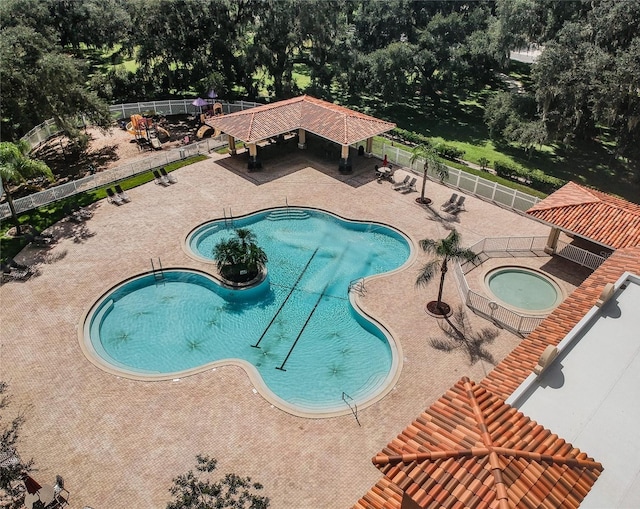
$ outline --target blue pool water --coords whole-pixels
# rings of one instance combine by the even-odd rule
[[[535,271],[517,267],[503,267],[490,272],[487,276],[486,281],[491,291],[498,299],[507,304],[526,311],[541,311],[550,309],[559,303],[560,291],[550,279]]]
[[[211,260],[214,245],[240,227],[249,227],[269,257],[267,280],[254,288],[234,291],[223,288],[206,275],[189,271],[167,270],[161,283],[148,275],[125,283],[111,292],[97,305],[90,321],[89,334],[94,350],[112,365],[134,372],[175,374],[219,360],[240,359],[253,365],[275,399],[307,412],[323,412],[346,408],[341,396],[345,392],[359,404],[376,396],[386,387],[393,375],[394,349],[385,333],[354,310],[348,298],[348,286],[353,279],[397,269],[409,258],[410,248],[405,236],[385,226],[347,221],[317,210],[297,209],[288,212],[277,209],[250,215],[226,226],[223,221],[203,225],[190,234],[187,243],[197,256]]]

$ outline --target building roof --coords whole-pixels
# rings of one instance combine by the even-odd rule
[[[578,448],[598,459],[605,468],[581,505],[581,509],[640,507],[640,457],[637,453],[640,448],[640,435],[636,432],[640,418],[640,405],[633,403],[640,401],[640,307],[640,277],[627,272],[614,283],[614,290],[610,298],[599,307],[592,308],[580,322],[557,346],[557,356],[540,375],[530,375],[506,401],[520,411],[548,427]]]
[[[350,145],[393,129],[397,125],[349,109],[341,106],[305,95],[298,97],[226,115],[206,119],[208,125],[246,143],[253,143],[301,128],[309,132],[342,145]]]
[[[640,205],[635,204],[593,189],[588,189],[570,181],[563,187],[529,209],[526,214],[543,222],[594,241],[599,244],[615,249],[640,245]]]
[[[371,460],[387,477],[356,504],[353,509],[388,509],[401,507],[402,492],[413,500],[415,507],[455,507],[490,508],[535,507],[578,507],[593,485],[602,471],[602,465],[527,417],[481,386],[464,377]]]
[[[418,507],[430,507],[426,497],[449,496],[453,507],[492,507],[483,497],[488,496],[495,504],[496,497],[488,491],[487,479],[495,487],[495,479],[485,465],[481,465],[473,453],[470,431],[478,421],[475,413],[470,414],[472,396],[477,402],[494,444],[506,439],[506,435],[501,438],[499,433],[522,433],[526,428],[526,418],[504,403],[532,372],[547,345],[558,345],[595,304],[607,283],[614,283],[627,271],[640,274],[640,246],[617,250],[502,361],[477,385],[469,385],[473,393],[466,396],[461,390],[467,382],[465,378],[435,403],[379,454],[373,461],[385,474],[352,509],[400,509],[404,490],[415,496],[418,492],[425,502]],[[509,470],[507,477],[516,489],[531,479],[529,470]],[[439,457],[433,452],[441,451],[453,444],[463,444],[472,453]],[[571,487],[572,494],[567,503],[574,504],[576,496],[586,497],[585,486],[579,482]],[[551,478],[558,470],[551,470],[550,474],[545,473],[537,484],[547,489]],[[547,436],[546,446],[560,439],[537,427],[540,438]],[[559,507],[563,504],[549,502],[549,507]],[[434,507],[446,506],[440,502],[433,502]],[[566,480],[561,480],[560,485],[567,489]],[[514,466],[524,467],[520,459]],[[464,502],[462,497],[470,497],[470,501]],[[588,475],[595,475],[596,469]]]
[[[640,246],[637,247],[617,250],[599,267],[532,332],[519,343],[517,347],[494,368],[481,383],[486,389],[506,400],[532,372],[547,345],[557,345],[596,303],[606,283],[614,283],[626,270],[640,275]]]

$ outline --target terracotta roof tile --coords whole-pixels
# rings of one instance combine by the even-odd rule
[[[640,275],[640,246],[617,250],[568,297],[497,366],[488,375],[480,384],[502,399],[507,399],[512,393],[532,372],[547,345],[557,345],[595,304],[606,283],[615,283],[626,270]]]
[[[640,245],[640,205],[594,190],[585,188],[577,184],[570,182],[528,210],[526,214],[543,222],[573,233],[614,249],[636,246]]]
[[[575,507],[582,501],[602,470],[601,465],[525,416],[483,387],[463,378],[385,447],[372,461],[386,476],[355,505],[353,509],[377,509],[400,506],[382,505],[382,498],[374,499],[372,493],[389,492],[391,483],[408,496],[420,507],[461,507],[484,508],[507,507]]]
[[[301,128],[342,145],[350,145],[393,129],[397,125],[349,109],[341,106],[304,95],[302,96],[226,115],[214,117],[206,120],[207,124],[247,143],[253,143]]]

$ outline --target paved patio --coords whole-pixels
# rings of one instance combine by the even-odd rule
[[[7,416],[23,410],[26,420],[19,449],[24,458],[35,458],[39,482],[52,483],[58,473],[71,493],[71,507],[100,509],[159,508],[167,504],[172,478],[194,467],[196,453],[218,458],[218,475],[233,472],[261,482],[273,508],[349,508],[381,477],[370,458],[463,375],[479,382],[493,367],[481,361],[471,366],[463,350],[445,353],[432,349],[428,339],[442,335],[435,319],[424,313],[424,304],[437,293],[437,283],[426,289],[414,288],[418,267],[427,260],[420,252],[408,269],[370,282],[360,304],[387,327],[402,348],[403,368],[396,386],[384,399],[359,411],[360,427],[352,416],[317,419],[296,418],[270,405],[253,387],[243,369],[231,365],[170,382],[138,382],[110,375],[89,362],[79,348],[78,335],[83,315],[100,296],[122,280],[150,269],[150,259],[160,257],[164,267],[178,266],[207,270],[183,252],[182,240],[195,225],[222,216],[224,208],[235,215],[286,204],[319,207],[346,217],[385,222],[403,231],[416,243],[421,238],[442,238],[453,226],[461,232],[464,245],[470,245],[484,237],[547,235],[548,227],[470,196],[466,199],[466,210],[453,219],[416,205],[416,193],[403,194],[393,191],[389,182],[377,183],[373,176],[374,159],[357,158],[353,176],[338,175],[337,166],[305,159],[305,152],[297,152],[248,175],[241,160],[213,154],[208,160],[177,170],[178,183],[166,188],[150,183],[129,191],[132,202],[119,208],[104,201],[95,205],[95,215],[83,225],[63,221],[50,229],[59,241],[49,250],[26,248],[17,261],[38,263],[39,274],[24,283],[12,282],[0,286],[2,313],[0,352],[3,379],[9,383],[12,402]],[[503,330],[489,349],[498,362],[519,342],[518,338]],[[438,205],[450,197],[450,188],[428,181],[426,194]],[[445,301],[455,306],[461,302],[452,274],[445,285]],[[489,323],[469,312],[472,324],[480,329]]]

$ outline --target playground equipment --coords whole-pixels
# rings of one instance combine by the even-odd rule
[[[204,124],[207,119],[213,117],[225,114],[224,113],[222,103],[214,103],[212,107],[200,114],[200,124]]]
[[[159,126],[150,118],[146,118],[138,114],[135,114],[130,117],[130,122],[126,124],[125,128],[128,133],[134,136],[139,144],[143,144],[148,143],[153,149],[158,150],[162,149],[161,145],[160,136],[169,139],[170,135],[167,130]]]
[[[205,124],[200,127],[195,136],[199,139],[210,137],[216,138],[221,134],[219,129],[215,129],[210,126]]]

